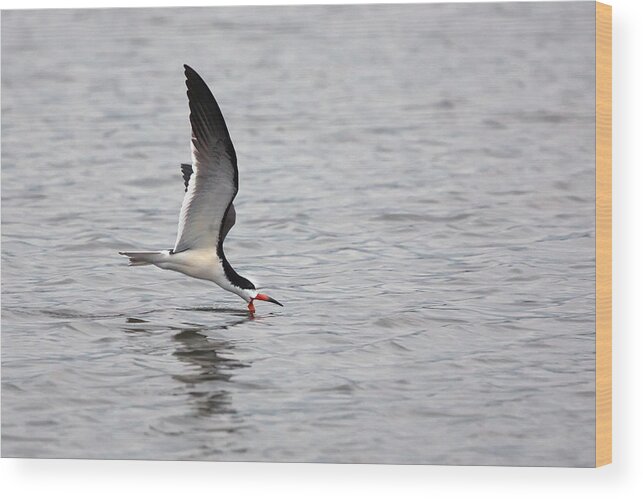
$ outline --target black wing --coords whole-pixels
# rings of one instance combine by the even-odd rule
[[[188,66],[184,66],[190,111],[192,161],[191,174],[186,175],[187,169],[183,170],[184,182],[187,176],[187,188],[181,210],[177,238],[174,249],[176,253],[189,249],[200,248],[217,247],[223,237],[224,217],[233,200],[238,190],[238,175],[236,155],[223,116],[215,99],[208,87],[198,74]]]

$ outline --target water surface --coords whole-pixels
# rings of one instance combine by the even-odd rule
[[[591,466],[594,462],[594,6],[593,2],[322,7],[11,11],[2,13],[2,448],[3,456]],[[117,250],[171,248],[183,192],[179,163],[189,161],[189,128],[182,66],[190,63],[211,85],[225,115],[238,153],[241,189],[236,201],[237,223],[226,241],[227,256],[236,269],[286,305],[283,309],[261,302],[253,320],[241,300],[210,284],[151,268],[128,268]]]

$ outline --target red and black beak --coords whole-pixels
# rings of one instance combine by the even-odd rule
[[[255,298],[253,299],[270,302],[280,306],[283,307],[283,305],[279,302],[273,298],[265,294],[257,294]]]

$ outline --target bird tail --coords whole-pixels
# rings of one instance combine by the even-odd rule
[[[125,252],[119,252],[119,254],[125,256],[129,258],[129,266],[140,266],[154,264],[161,262],[165,256],[164,252],[158,251],[153,252],[139,251],[129,251]]]

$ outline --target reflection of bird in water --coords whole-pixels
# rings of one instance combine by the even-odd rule
[[[185,384],[188,388],[187,394],[193,399],[199,414],[203,416],[236,412],[230,407],[229,392],[225,389],[227,384],[231,381],[234,370],[250,366],[226,355],[233,349],[233,344],[222,339],[214,340],[201,333],[205,329],[198,325],[190,328],[169,326],[169,328],[178,331],[172,338],[179,344],[172,355],[189,365],[198,368],[195,372],[187,374],[176,374],[171,377]],[[151,329],[147,327],[148,321],[140,318],[131,317],[126,319],[128,326],[124,329],[131,333],[149,333]],[[225,329],[252,320],[246,315],[219,327],[219,329]],[[238,309],[234,311],[235,315],[239,313]]]
[[[247,366],[233,359],[222,356],[219,352],[232,349],[230,343],[223,341],[214,341],[200,333],[198,329],[185,329],[174,336],[174,340],[181,343],[181,347],[177,348],[174,355],[179,358],[199,367],[200,371],[194,374],[173,376],[186,383],[196,384],[214,380],[219,381],[229,381],[231,377],[230,370]]]
[[[160,268],[179,272],[195,278],[214,282],[224,289],[238,295],[246,301],[251,314],[255,313],[254,300],[263,300],[282,306],[278,301],[265,294],[259,293],[252,282],[238,274],[227,261],[223,248],[224,239],[236,221],[236,214],[233,201],[238,191],[238,172],[236,154],[220,108],[207,85],[192,68],[184,65],[190,112],[192,163],[181,165],[186,191],[181,210],[177,238],[172,250],[147,252],[131,251],[119,253],[128,257],[131,266],[153,265]]]
[[[234,359],[222,355],[220,351],[228,351],[232,348],[229,343],[222,341],[214,341],[199,333],[197,329],[185,329],[174,336],[174,340],[180,343],[174,354],[178,358],[197,367],[198,371],[193,374],[176,374],[173,378],[186,384],[191,389],[187,392],[193,399],[200,415],[208,415],[235,412],[230,406],[229,393],[224,387],[231,379],[233,370],[248,366]]]

